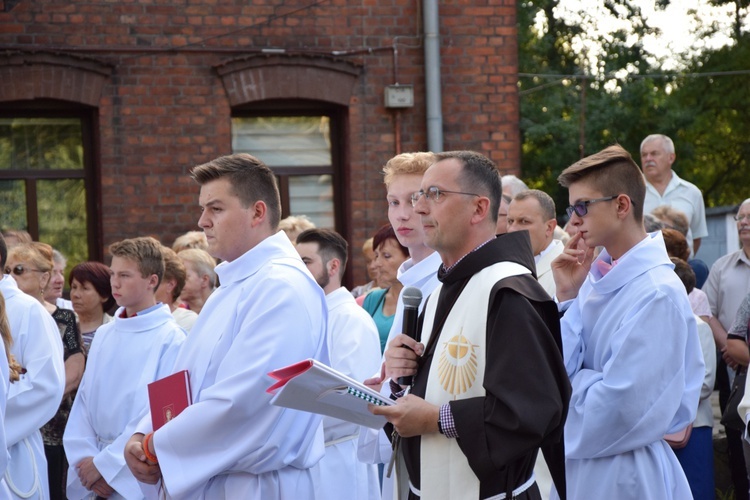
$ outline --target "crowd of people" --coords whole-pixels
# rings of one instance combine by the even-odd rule
[[[741,204],[736,219],[742,248],[708,267],[698,257],[701,242],[708,234],[701,191],[674,173],[675,145],[664,135],[649,135],[640,146],[641,166],[618,144],[571,164],[557,179],[569,194],[566,225],[559,227],[554,199],[513,176],[502,176],[489,157],[469,151],[403,153],[387,161],[383,169],[388,222],[362,245],[369,281],[350,291],[343,284],[351,249],[344,237],[299,215],[281,220],[281,203],[273,171],[247,153],[222,157],[194,168],[190,174],[200,188],[200,230],[183,234],[169,248],[150,235],[125,239],[108,246],[111,263],[78,262],[65,277],[65,256],[21,231],[6,231],[0,241],[0,331],[4,352],[0,354],[0,449],[0,498],[51,498],[464,499],[715,498],[711,395],[717,385],[725,406],[733,378],[747,369],[750,302],[750,199]],[[395,405],[369,407],[388,423],[379,429],[269,404],[270,370],[314,358],[395,401]],[[186,369],[193,404],[154,429],[147,384]],[[740,431],[726,430],[736,499],[747,498],[750,446]],[[422,293],[416,332],[404,332],[404,291],[416,286]],[[66,280],[70,299],[62,298]]]

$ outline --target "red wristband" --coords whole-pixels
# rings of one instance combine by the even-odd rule
[[[158,460],[156,456],[150,452],[148,444],[153,437],[153,433],[148,433],[144,438],[142,444],[143,450],[145,455],[148,460],[154,463],[158,463]]]

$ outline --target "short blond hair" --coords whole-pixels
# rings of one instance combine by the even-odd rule
[[[36,269],[42,272],[52,272],[54,265],[52,247],[45,243],[35,242],[23,243],[10,248],[8,254],[8,260],[12,259],[15,260],[25,261],[33,264]]]
[[[436,160],[435,155],[431,152],[414,152],[412,153],[402,153],[390,159],[383,168],[384,182],[388,187],[396,175],[411,174],[422,175]]]
[[[197,248],[208,251],[208,245],[206,236],[203,231],[189,231],[176,238],[172,246],[172,250],[177,253],[190,248]]]
[[[315,224],[305,215],[291,215],[279,221],[278,229],[284,232],[293,243],[295,242],[299,234],[307,230],[316,228]]]
[[[129,259],[137,264],[141,277],[146,278],[152,275],[156,275],[158,279],[155,290],[161,282],[164,275],[164,261],[161,248],[161,243],[153,237],[139,237],[135,238],[127,239],[109,245],[109,251],[112,256]]]

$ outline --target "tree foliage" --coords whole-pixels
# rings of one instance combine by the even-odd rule
[[[580,158],[616,142],[624,146],[639,163],[640,141],[650,133],[662,133],[674,138],[678,159],[674,166],[679,175],[701,187],[709,206],[736,203],[750,196],[750,188],[742,181],[750,177],[750,167],[747,160],[750,149],[750,112],[747,91],[750,86],[750,75],[741,73],[750,69],[750,35],[741,31],[742,20],[734,22],[731,29],[734,43],[715,50],[706,50],[682,62],[685,69],[678,74],[664,74],[660,61],[643,48],[643,39],[656,31],[644,21],[642,12],[632,0],[601,0],[597,11],[590,2],[594,15],[582,13],[579,24],[564,21],[556,14],[562,0],[529,0],[518,3],[522,157],[522,176],[531,186],[550,192],[560,209],[568,204],[567,193],[557,185],[556,178],[563,169]],[[597,18],[602,12],[619,21],[611,32],[595,31]],[[742,5],[735,11],[741,13],[750,0],[739,0]],[[718,25],[704,23],[705,30],[718,30]],[[656,5],[664,7],[669,1],[663,0]],[[712,77],[702,76],[708,73],[720,73]]]

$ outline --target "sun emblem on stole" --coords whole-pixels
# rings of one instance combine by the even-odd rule
[[[442,386],[447,392],[455,396],[459,395],[467,391],[474,383],[476,379],[477,369],[477,357],[475,347],[460,333],[443,344],[444,346],[440,355],[438,369],[439,379]]]

